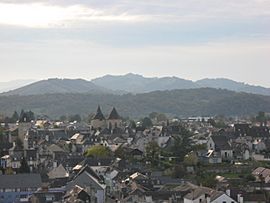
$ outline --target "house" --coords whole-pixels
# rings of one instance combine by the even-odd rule
[[[13,147],[9,149],[9,156],[7,162],[7,167],[11,167],[12,169],[16,169],[20,168],[22,159],[24,155],[24,150],[22,149],[14,143],[13,142]]]
[[[133,157],[134,159],[141,160],[143,157],[143,152],[141,150],[137,149],[131,149],[129,153],[129,155]]]
[[[91,197],[89,193],[83,188],[77,185],[75,185],[71,190],[67,192],[67,193],[64,197],[63,203],[67,203],[84,202],[95,202],[96,200],[93,196]]]
[[[252,143],[252,148],[255,152],[259,153],[264,150],[266,150],[266,146],[263,140],[261,139],[255,139]]]
[[[237,203],[237,201],[233,199],[227,194],[221,191],[217,191],[210,188],[204,187],[199,187],[193,190],[184,197],[184,203],[200,203],[204,202],[211,203]]]
[[[219,152],[223,161],[228,161],[233,159],[233,151],[231,145],[226,136],[222,135],[214,135],[210,137],[207,143],[208,150],[214,150],[215,152]]]
[[[232,148],[234,149],[233,153],[234,157],[234,159],[239,160],[249,160],[251,157],[251,152],[248,145],[245,143],[236,143],[236,142],[232,144]]]
[[[234,124],[234,130],[237,137],[241,137],[248,136],[250,129],[250,124],[244,123],[236,123],[238,124]]]
[[[28,150],[24,150],[24,156],[27,162],[31,172],[35,170],[33,169],[36,169],[39,163],[39,155],[37,149],[26,149]]]
[[[70,147],[72,152],[76,152],[83,153],[86,149],[87,146],[88,148],[88,144],[86,147],[85,144],[86,139],[85,141],[86,136],[85,135],[80,133],[77,133],[73,135],[70,139],[69,146],[70,144],[69,148]]]
[[[263,167],[259,167],[255,169],[252,173],[252,174],[256,179],[256,180],[260,182],[263,181],[266,183],[270,183],[270,169],[268,169]]]
[[[68,178],[69,176],[69,174],[63,166],[61,163],[58,167],[53,169],[47,174],[49,179],[51,180],[58,179]]]
[[[57,190],[53,188],[54,189],[48,188],[40,188],[42,189],[38,189],[37,191],[33,193],[29,200],[29,203],[48,203],[61,202],[63,197],[65,194],[66,193],[62,190]]]
[[[243,196],[243,202],[246,203],[264,203],[268,202],[266,197],[264,193],[245,193]]]
[[[0,175],[0,202],[7,203],[11,203],[19,201],[22,202],[28,201],[28,198],[42,186],[41,178],[40,174],[18,174],[14,175]]]
[[[222,159],[221,154],[220,152],[217,152],[213,150],[208,150],[205,156],[204,157],[205,162],[208,163],[213,164],[222,163]]]
[[[67,153],[66,151],[57,145],[55,144],[51,144],[53,145],[48,146],[47,150],[48,150],[49,155],[51,155],[53,159],[54,160],[58,159],[62,159]]]
[[[96,175],[94,171],[88,167],[85,167],[81,169],[81,171],[71,180],[73,181],[68,182],[66,188],[67,191],[71,191],[76,185],[84,189],[89,195],[90,193],[91,198],[95,199],[95,202],[100,203],[105,203],[105,197],[106,189],[106,185],[104,185],[98,175]]]

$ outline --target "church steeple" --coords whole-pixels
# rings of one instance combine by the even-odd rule
[[[105,118],[101,110],[100,106],[99,105],[96,113],[93,119],[96,120],[105,120]]]

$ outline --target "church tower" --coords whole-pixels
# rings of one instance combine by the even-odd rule
[[[107,128],[111,130],[115,129],[113,128],[118,128],[122,127],[122,120],[117,111],[115,108],[114,106],[107,120]]]
[[[23,113],[21,118],[19,119],[18,128],[18,136],[22,143],[23,143],[26,135],[28,131],[31,127],[32,125],[31,121],[27,115],[26,113]]]
[[[96,129],[100,129],[101,127],[101,129],[106,127],[106,120],[101,110],[100,106],[99,105],[97,111],[95,115],[91,121],[91,124],[92,128]]]

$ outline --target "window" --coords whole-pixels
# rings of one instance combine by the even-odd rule
[[[226,203],[226,201],[223,201],[223,203]]]
[[[27,198],[27,195],[25,194],[21,195],[20,194],[20,199],[24,199]]]
[[[54,197],[52,196],[46,196],[46,201],[53,201],[54,199]]]

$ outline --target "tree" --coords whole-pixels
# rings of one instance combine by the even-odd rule
[[[22,121],[25,114],[24,110],[22,108],[19,118],[19,120]]]
[[[153,124],[150,118],[149,117],[145,117],[144,119],[143,117],[142,124],[143,129],[144,128],[148,128],[153,126]]]
[[[194,152],[192,152],[188,154],[184,157],[184,164],[187,166],[196,166],[198,163],[198,158]]]
[[[180,127],[179,135],[174,135],[173,138],[174,140],[173,145],[170,150],[174,156],[178,157],[180,161],[183,161],[185,156],[192,150],[192,142],[191,138],[192,134],[190,131],[183,127]]]
[[[167,116],[165,114],[161,113],[156,116],[158,117],[156,117],[158,122],[165,121],[167,121]]]
[[[78,121],[76,122],[81,122],[81,120],[82,120],[80,115],[78,114],[73,115],[69,116],[69,122]]]
[[[207,174],[197,175],[196,178],[198,183],[203,185],[204,186],[208,187],[213,188],[215,187],[217,183],[216,176],[215,174],[211,174],[205,173]]]
[[[136,129],[136,124],[134,120],[130,120],[129,123],[129,127],[132,129]]]
[[[30,121],[35,120],[35,116],[33,112],[31,110],[29,111],[25,111],[22,109],[19,117],[19,121],[22,122],[32,122]]]
[[[116,157],[123,159],[126,159],[127,158],[129,154],[127,153],[126,152],[123,146],[121,146],[117,148],[114,153]]]
[[[173,167],[172,177],[175,178],[183,178],[184,177],[186,173],[184,167],[181,165],[177,165]]]
[[[256,180],[256,179],[252,174],[248,174],[245,178],[247,182],[252,182]]]
[[[109,148],[101,145],[97,145],[92,147],[91,147],[83,154],[87,157],[101,158],[105,158],[111,156],[112,153],[111,152]]]
[[[32,112],[31,110],[27,112],[28,116],[28,117],[30,121],[35,120],[35,116],[34,112]]]
[[[156,166],[158,163],[158,161],[161,150],[159,146],[156,141],[152,141],[148,143],[146,147],[146,159],[151,162],[152,167],[153,166]]]
[[[63,115],[59,117],[59,120],[63,122],[67,121],[67,116]]]
[[[11,167],[7,167],[9,168],[6,168],[5,173],[5,175],[13,175],[14,173],[13,169]]]
[[[149,114],[149,118],[153,119],[157,118],[158,114],[157,112],[153,112]]]
[[[22,173],[30,173],[30,169],[27,162],[25,158],[23,156],[22,162],[21,160],[21,165],[19,169],[19,172]]]
[[[12,116],[11,119],[12,122],[14,123],[18,121],[19,119],[19,113],[18,115],[17,111],[15,111]]]
[[[3,130],[2,126],[0,126],[0,143],[4,143],[5,142],[4,139],[4,128]],[[4,155],[2,153],[2,149],[0,146],[0,156]]]
[[[256,117],[256,121],[260,122],[262,126],[264,123],[266,123],[267,119],[267,118],[265,114],[265,112],[260,111]]]

